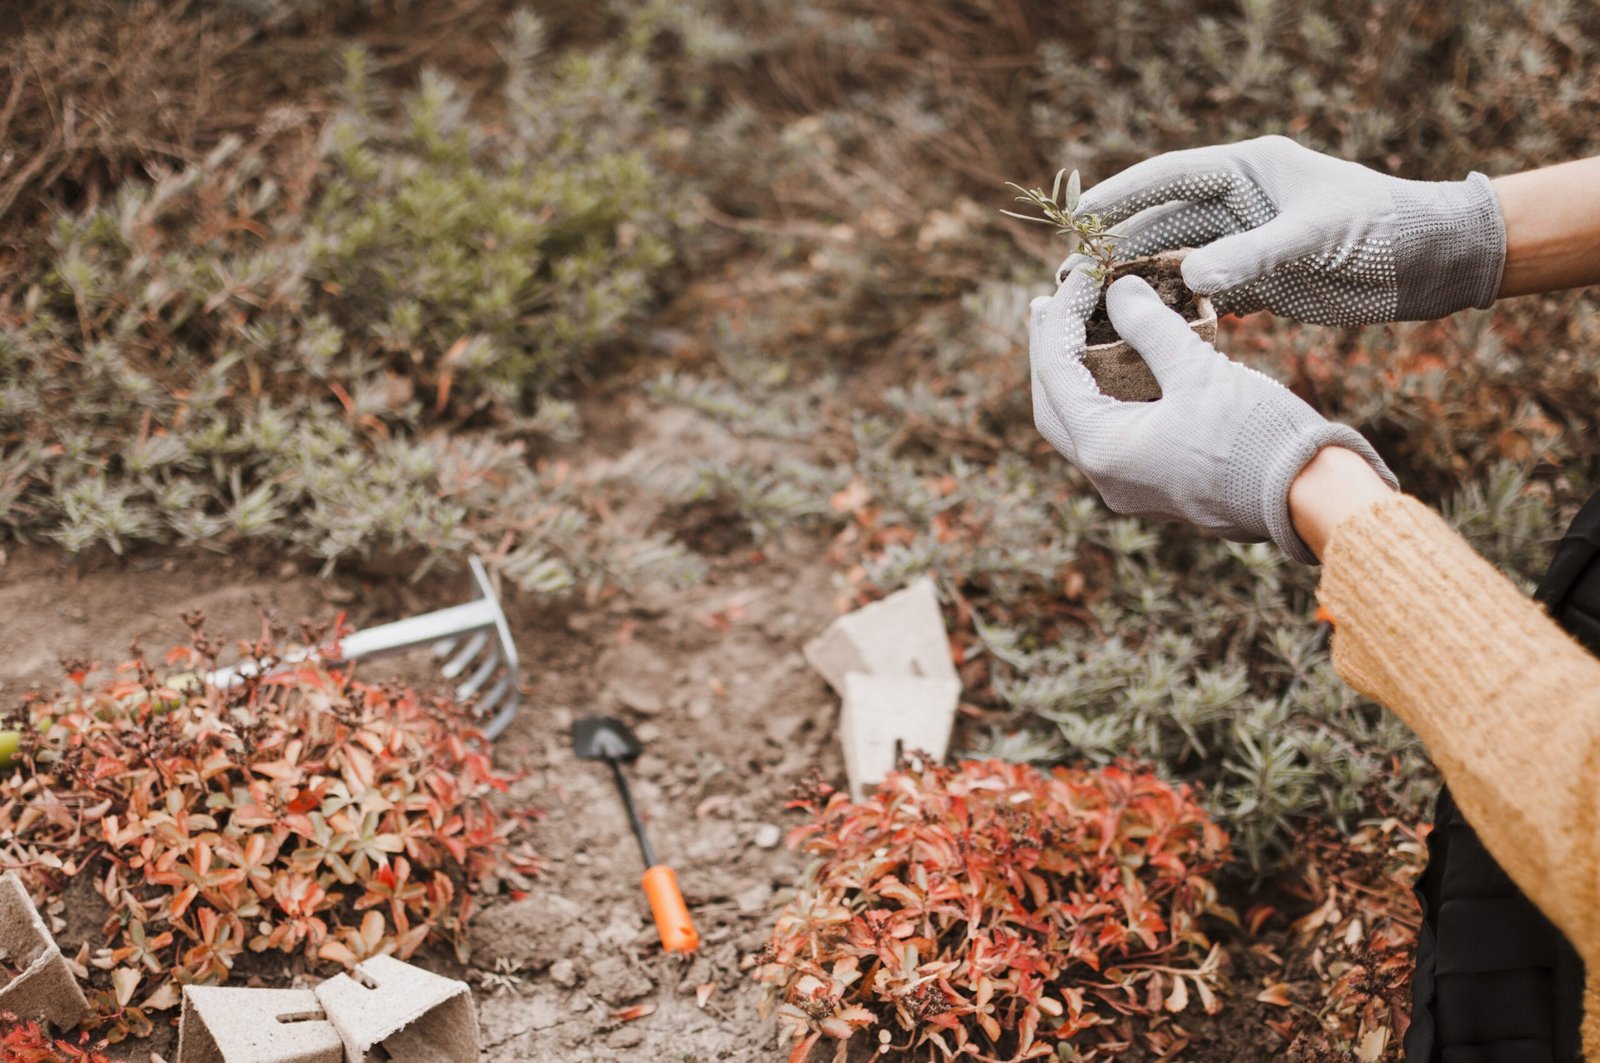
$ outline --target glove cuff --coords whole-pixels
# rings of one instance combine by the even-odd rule
[[[1469,307],[1486,308],[1494,302],[1501,287],[1506,255],[1504,218],[1490,179],[1476,171],[1462,182],[1401,182],[1393,196],[1399,224],[1396,245],[1396,274],[1399,286],[1395,320],[1427,320],[1443,317]]]
[[[1288,501],[1290,487],[1308,463],[1325,447],[1336,446],[1353,451],[1365,459],[1390,488],[1398,490],[1399,482],[1382,458],[1361,434],[1346,425],[1321,421],[1297,439],[1295,446],[1286,449],[1266,472],[1262,484],[1264,509],[1267,530],[1272,540],[1293,560],[1314,566],[1320,561],[1295,531]]]

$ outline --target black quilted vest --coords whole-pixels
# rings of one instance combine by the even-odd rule
[[[1413,1022],[1404,1041],[1407,1063],[1571,1063],[1582,1059],[1579,1031],[1585,971],[1579,957],[1560,932],[1534,907],[1487,852],[1446,791],[1442,789],[1429,842],[1429,863],[1416,889],[1424,911],[1413,990]],[[1600,655],[1600,497],[1599,493],[1584,506],[1560,544],[1536,596],[1559,623],[1591,651]]]

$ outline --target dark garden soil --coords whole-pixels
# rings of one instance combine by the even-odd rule
[[[500,766],[521,774],[511,800],[543,810],[531,838],[547,865],[527,898],[488,900],[472,925],[470,966],[462,968],[444,948],[425,950],[414,961],[475,985],[486,1061],[753,1061],[785,1058],[774,1022],[759,1013],[763,994],[740,969],[741,958],[759,949],[803,862],[778,841],[791,825],[782,807],[791,786],[814,770],[838,782],[844,771],[835,735],[837,700],[802,660],[800,647],[842,608],[822,544],[802,538],[758,553],[744,534],[718,526],[734,519],[707,507],[695,544],[712,553],[708,579],[687,593],[648,588],[592,605],[553,606],[508,594],[508,611],[522,657],[525,697],[521,713],[495,746]],[[454,603],[466,592],[464,577],[438,570],[413,583],[393,565],[326,578],[265,553],[164,550],[70,562],[53,547],[14,547],[0,565],[0,610],[7,638],[0,659],[0,699],[13,704],[26,689],[55,685],[60,654],[115,662],[135,639],[154,657],[186,635],[178,614],[200,607],[216,634],[250,635],[265,608],[288,620],[345,612],[356,627]],[[632,771],[635,791],[661,857],[676,868],[704,944],[692,960],[663,955],[638,885],[641,863],[607,772],[570,755],[567,729],[576,716],[599,710],[632,724],[647,749]],[[1253,1000],[1275,970],[1287,923],[1277,920],[1256,940],[1222,925],[1235,989],[1220,1016],[1172,1015],[1157,1029],[1164,1054],[1142,1040],[1121,1058],[1250,1061],[1281,1056],[1284,1044],[1264,1023],[1286,1013]],[[661,453],[713,452],[732,443],[714,423],[691,412],[651,410],[636,398],[628,404],[632,429],[586,445],[592,475],[634,467]],[[86,889],[72,892],[52,913],[65,952],[98,945],[99,899]],[[241,984],[306,984],[327,973],[277,958],[240,967]],[[148,1044],[120,1045],[116,1052],[138,1062],[175,1058],[175,1031],[163,1025]],[[428,672],[402,665],[400,675],[424,683]]]
[[[1116,277],[1137,276],[1146,280],[1167,305],[1177,310],[1189,321],[1198,320],[1201,315],[1196,294],[1188,288],[1176,263],[1143,262],[1117,268]],[[1121,339],[1110,322],[1105,305],[1105,288],[1102,289],[1098,302],[1086,325],[1086,341],[1089,346],[1116,342]]]

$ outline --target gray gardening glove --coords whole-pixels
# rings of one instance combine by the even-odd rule
[[[1030,318],[1030,357],[1036,426],[1049,442],[1087,475],[1112,510],[1122,514],[1183,519],[1235,542],[1272,540],[1295,560],[1315,565],[1316,559],[1293,529],[1287,501],[1290,484],[1323,446],[1341,446],[1362,455],[1392,488],[1399,485],[1385,463],[1361,435],[1348,426],[1330,423],[1289,390],[1263,374],[1229,360],[1194,334],[1180,315],[1166,307],[1144,280],[1130,276],[1115,281],[1107,294],[1107,310],[1118,333],[1145,359],[1161,387],[1163,397],[1153,402],[1122,402],[1102,394],[1084,364],[1085,324],[1097,300],[1098,284],[1084,269],[1076,269],[1053,296],[1033,301]]]
[[[1183,247],[1199,248],[1184,261],[1183,276],[1194,292],[1211,296],[1220,312],[1245,313],[1263,309],[1308,322],[1342,325],[1439,318],[1465,308],[1490,306],[1498,294],[1505,260],[1504,220],[1490,180],[1478,172],[1459,182],[1419,182],[1391,177],[1351,162],[1319,154],[1282,136],[1268,136],[1231,145],[1176,151],[1141,162],[1084,192],[1078,210],[1100,214],[1107,225],[1119,225],[1126,237],[1115,248],[1120,259]]]

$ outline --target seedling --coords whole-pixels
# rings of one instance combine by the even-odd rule
[[[1081,195],[1081,180],[1079,171],[1062,169],[1056,175],[1050,193],[1038,188],[1029,189],[1008,181],[1008,186],[1019,191],[1016,201],[1036,207],[1043,217],[1006,210],[1001,212],[1024,221],[1056,225],[1058,235],[1075,237],[1077,250],[1089,255],[1096,264],[1089,269],[1090,275],[1103,282],[1113,275],[1115,267],[1115,246],[1122,234],[1104,224],[1101,215],[1078,211]]]

